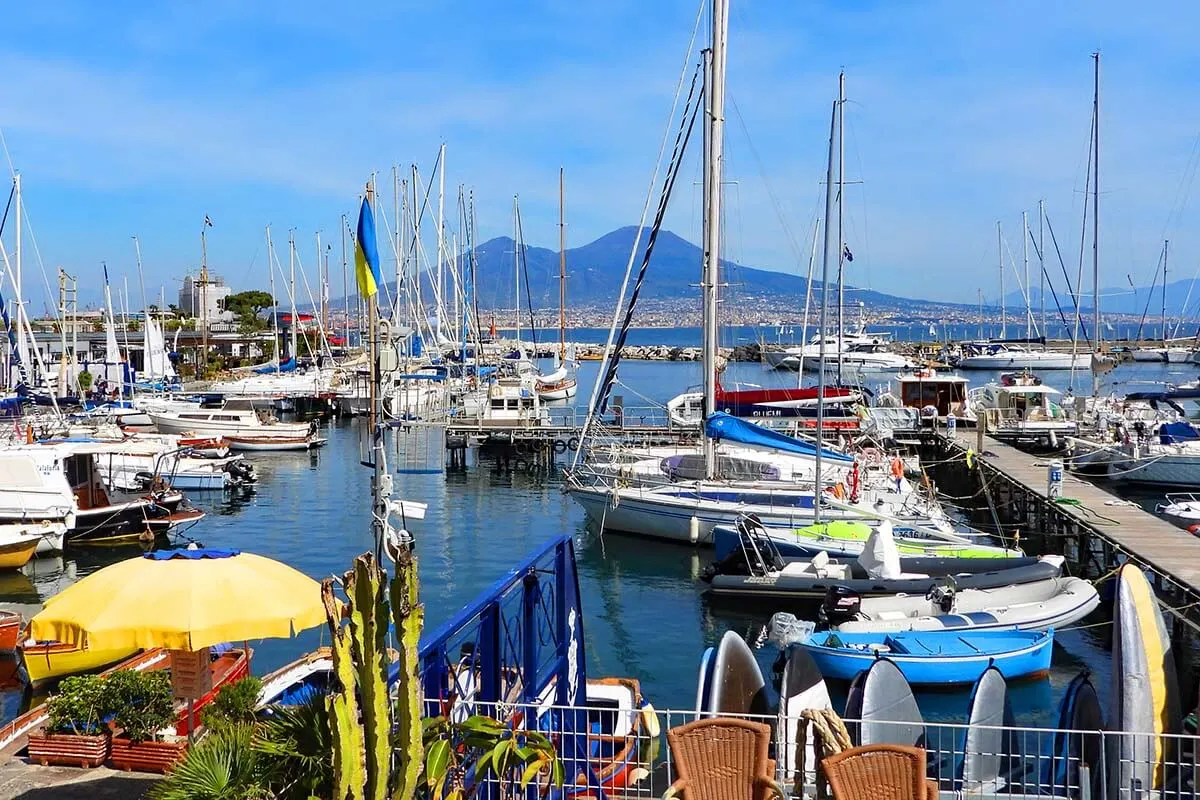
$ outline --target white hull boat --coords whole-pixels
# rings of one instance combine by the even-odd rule
[[[1030,369],[1035,370],[1091,370],[1091,352],[1082,352],[1078,353],[1006,349],[991,353],[980,353],[964,356],[957,361],[956,368],[963,369],[996,370],[1000,371]]]
[[[1200,522],[1200,496],[1190,493],[1170,493],[1165,496],[1166,502],[1156,505],[1155,513],[1180,523],[1191,525]]]
[[[758,517],[768,534],[790,542],[795,538],[795,530],[813,524],[813,491],[796,488],[711,486],[679,484],[655,487],[572,486],[568,491],[595,523],[607,529],[694,545],[713,546],[713,529],[718,526],[735,526],[744,516],[752,514]],[[858,505],[824,504],[822,515],[824,520],[869,520],[883,515],[894,516],[897,534],[910,535],[923,528],[950,541],[961,540],[925,514],[916,514],[889,504],[877,505],[868,492]],[[902,503],[903,495],[894,495]]]
[[[184,411],[150,411],[149,415],[160,433],[213,437],[220,436],[230,439],[236,437],[259,439],[274,438],[296,440],[305,438],[314,433],[309,423],[292,423],[280,422],[263,409],[257,409],[250,400],[229,400],[221,408],[196,408]]]
[[[909,595],[901,594],[860,599],[856,608],[848,610],[851,619],[833,624],[837,618],[833,612],[826,611],[831,625],[840,632],[879,632],[1006,629],[1041,630],[1064,627],[1078,622],[1098,607],[1100,600],[1096,588],[1088,581],[1078,578],[1056,578],[1035,583],[991,589],[935,590],[926,595]]]
[[[325,445],[328,439],[314,436],[292,437],[283,437],[269,436],[265,437],[239,436],[226,436],[227,440],[231,449],[237,451],[271,452],[292,451],[305,451],[317,449]]]

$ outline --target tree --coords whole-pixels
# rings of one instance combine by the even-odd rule
[[[228,296],[224,302],[224,309],[242,318],[257,316],[259,312],[274,305],[274,299],[269,293],[258,290],[249,290]]]

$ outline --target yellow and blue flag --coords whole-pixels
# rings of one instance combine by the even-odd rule
[[[365,196],[361,206],[357,229],[355,252],[356,275],[359,292],[363,297],[372,297],[377,293],[382,283],[379,258],[377,249],[374,218],[372,208]]]

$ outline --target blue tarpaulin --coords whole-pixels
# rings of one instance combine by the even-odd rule
[[[280,363],[277,368],[274,364],[264,365],[255,369],[254,372],[258,374],[268,374],[276,372],[291,372],[296,370],[297,366],[296,359],[292,357]]]
[[[1162,444],[1170,444],[1200,439],[1200,434],[1194,426],[1187,422],[1183,421],[1169,423],[1163,424],[1159,429],[1160,440]]]
[[[717,412],[708,416],[705,425],[706,435],[715,440],[724,440],[801,455],[815,455],[817,449],[815,445],[766,428],[723,412]],[[849,463],[854,460],[851,456],[826,449],[821,449],[822,458]]]

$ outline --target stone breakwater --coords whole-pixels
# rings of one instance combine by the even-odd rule
[[[659,345],[625,345],[621,358],[631,360],[660,361],[702,361],[702,351],[700,347],[682,347]],[[760,360],[760,347],[756,344],[720,349],[719,354],[726,360],[756,362]],[[605,349],[604,345],[578,344],[575,349],[577,359],[585,361],[598,361],[603,359]],[[558,351],[557,345],[550,347],[539,347],[535,357],[542,358],[552,358]]]

